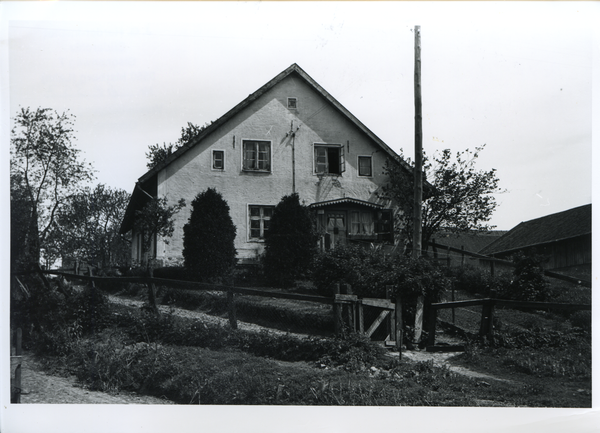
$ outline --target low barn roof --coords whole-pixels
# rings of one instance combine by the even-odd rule
[[[588,204],[568,210],[543,217],[527,221],[521,223],[501,237],[480,251],[481,254],[488,255],[511,252],[521,249],[550,243],[590,234],[592,230],[591,211],[591,204]]]

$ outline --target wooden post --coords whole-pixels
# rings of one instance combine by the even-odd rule
[[[227,292],[227,298],[228,310],[229,322],[232,329],[238,329],[236,314],[235,302],[233,289],[234,288],[230,287]]]
[[[488,314],[488,324],[487,331],[488,339],[493,346],[494,342],[494,333],[493,324],[495,301],[490,301],[489,309]]]
[[[415,109],[415,156],[414,179],[413,229],[413,252],[412,257],[417,259],[421,256],[422,240],[422,211],[423,181],[423,173],[422,169],[423,163],[422,134],[422,110],[421,87],[421,55],[420,32],[420,26],[415,26],[414,30],[415,38],[415,54],[414,77]],[[418,344],[421,337],[423,318],[423,307],[424,301],[423,296],[419,296],[417,303],[417,308],[415,316],[415,343]]]
[[[150,307],[156,315],[160,315],[160,311],[158,308],[156,297],[156,289],[155,285],[152,281],[153,275],[153,270],[152,266],[149,266],[148,271],[149,278],[147,283],[148,291],[148,298]],[[90,269],[90,275],[91,273],[91,267]]]
[[[402,308],[402,304],[399,294],[396,299],[395,306],[395,336],[396,348],[399,353],[399,359],[402,359],[403,330]]]
[[[490,325],[489,326],[489,321],[491,313],[492,303],[489,301],[485,301],[482,306],[482,313],[480,326],[480,330],[479,334],[481,338],[488,334]]]
[[[415,104],[415,156],[414,179],[414,195],[413,228],[413,257],[416,258],[420,257],[422,245],[421,231],[422,229],[422,210],[423,174],[422,169],[423,161],[422,138],[422,111],[421,88],[421,63],[420,30],[420,26],[415,26],[414,30],[415,40],[414,88]]]
[[[342,331],[343,327],[342,323],[343,323],[341,304],[340,304],[334,300],[333,308],[334,318],[334,329],[335,335],[340,335]],[[334,296],[340,293],[340,284],[336,283],[334,286]]]
[[[455,289],[454,284],[452,285],[451,298],[452,302],[456,301],[455,300]],[[452,323],[455,324],[455,307],[452,307]]]
[[[436,320],[437,322],[437,309],[433,307],[430,307],[429,315],[428,338],[427,345],[430,346],[434,346],[435,344]]]
[[[353,303],[345,305],[346,315],[347,324],[350,331],[356,331],[355,324],[354,316],[355,314],[355,307]],[[352,295],[352,290],[351,285],[347,284],[344,284],[344,290],[345,294]]]
[[[388,316],[387,323],[387,332],[390,338],[390,340],[395,341],[396,335],[396,326],[395,319],[391,314]],[[391,298],[391,294],[393,290],[393,286],[391,285],[387,285],[386,288],[386,299],[390,300]]]
[[[22,362],[21,358],[22,354],[22,332],[21,328],[17,328],[16,335],[16,354],[18,361],[15,371],[15,390],[14,403],[21,404],[22,379]]]
[[[359,333],[363,336],[365,331],[364,328],[364,311],[362,301],[360,298],[357,303],[358,307],[358,321]]]
[[[91,266],[88,266],[88,270],[90,278],[91,277],[93,277],[93,270]],[[91,284],[93,288],[95,288],[95,284],[93,279],[91,279]]]
[[[424,301],[424,296],[418,296],[417,303],[415,315],[415,319],[414,344],[416,345],[420,343],[423,325]]]
[[[450,248],[448,245],[446,248],[446,255],[447,267],[450,268],[451,264]]]
[[[464,266],[465,255],[464,253],[465,249],[464,246],[465,245],[461,246],[461,266]]]

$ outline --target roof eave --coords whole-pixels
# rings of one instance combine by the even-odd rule
[[[202,131],[194,140],[180,148],[163,161],[155,166],[137,180],[141,183],[145,182],[187,151],[199,143],[206,137],[251,103],[292,73],[296,73],[312,86],[329,102],[340,111],[370,138],[378,144],[392,159],[398,163],[405,169],[412,173],[412,167],[405,161],[392,149],[367,127],[302,69],[295,63],[289,67],[246,98]]]

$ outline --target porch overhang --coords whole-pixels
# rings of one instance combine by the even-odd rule
[[[340,198],[326,201],[316,202],[309,205],[309,209],[316,209],[339,205],[355,205],[362,206],[374,209],[383,209],[384,207],[383,205],[367,201],[354,198]]]

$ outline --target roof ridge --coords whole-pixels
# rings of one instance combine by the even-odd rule
[[[298,74],[328,101],[386,152],[391,157],[403,166],[407,170],[412,171],[410,165],[405,161],[392,149],[367,127],[309,75],[296,63],[292,64],[269,81],[229,110],[208,126],[197,136],[190,142],[179,148],[163,161],[152,168],[139,178],[138,182],[142,183],[150,179],[161,170],[190,149],[198,144],[207,136],[252,102],[257,99],[285,78],[294,72]]]

